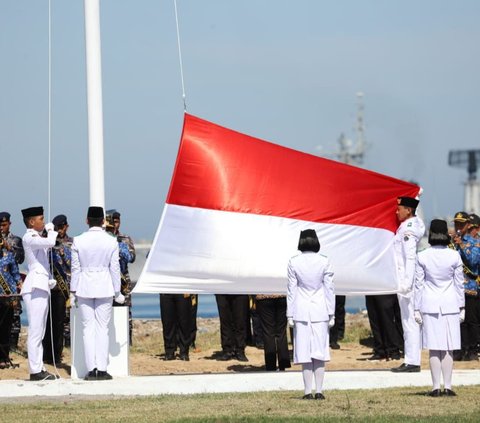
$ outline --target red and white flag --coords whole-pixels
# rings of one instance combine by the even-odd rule
[[[164,211],[148,259],[134,291],[146,293],[286,293],[286,271],[289,258],[296,254],[300,230],[315,228],[321,244],[321,253],[329,257],[333,267],[336,294],[394,293],[398,290],[392,241],[398,224],[395,213],[398,196],[417,196],[420,190],[418,186],[391,177],[287,148],[239,133],[187,114],[185,118],[181,143]]]

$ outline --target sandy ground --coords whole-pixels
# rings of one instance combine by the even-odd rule
[[[214,373],[260,371],[264,370],[264,363],[263,350],[253,347],[247,347],[246,352],[249,362],[243,363],[235,360],[224,362],[214,359],[220,348],[219,323],[217,318],[209,319],[198,318],[197,350],[190,352],[190,361],[186,362],[178,360],[170,361],[163,361],[163,346],[161,322],[157,320],[134,320],[134,346],[131,350],[130,357],[130,375],[153,375],[191,373]],[[403,360],[370,362],[366,359],[371,356],[372,348],[358,343],[350,343],[340,341],[341,350],[331,350],[331,360],[327,366],[327,370],[342,370],[387,369],[400,365]],[[29,378],[25,349],[26,335],[25,329],[21,335],[18,352],[11,352],[12,361],[19,367],[0,370],[0,380],[24,380]],[[63,378],[69,378],[70,372],[70,350],[65,348],[63,363],[57,367],[58,374]],[[364,314],[347,315],[346,322],[346,330],[347,334],[350,326],[360,324],[368,326],[368,320]],[[480,368],[479,360],[468,362],[455,362],[455,369],[476,369]],[[422,357],[422,369],[428,369],[428,352],[424,351]],[[300,370],[300,366],[293,364],[290,370]],[[45,365],[48,371],[54,372],[53,366]],[[217,342],[205,341],[208,339],[218,340]],[[210,345],[213,347],[205,347],[201,345]]]

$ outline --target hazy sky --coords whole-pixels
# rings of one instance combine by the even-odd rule
[[[179,15],[188,112],[232,129],[316,155],[320,144],[325,152],[334,151],[340,132],[354,138],[356,91],[365,92],[366,137],[369,144],[364,167],[395,177],[417,181],[425,190],[422,200],[426,218],[449,215],[463,208],[463,184],[467,171],[447,167],[448,150],[480,148],[478,124],[480,117],[480,2],[476,0],[329,1],[317,0],[178,0]],[[152,239],[161,215],[176,155],[184,118],[173,0],[101,0],[106,207],[122,211],[123,229],[137,239]],[[15,233],[23,233],[20,208],[48,203],[48,0],[0,0],[0,151],[3,186],[0,209],[11,211]],[[68,214],[73,236],[85,229],[84,218],[89,203],[84,24],[83,0],[52,0],[52,156],[51,217],[60,213]]]

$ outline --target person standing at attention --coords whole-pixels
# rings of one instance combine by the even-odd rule
[[[334,273],[327,257],[318,253],[320,249],[320,244],[314,229],[301,230],[298,248],[301,253],[291,258],[288,264],[287,317],[289,325],[294,327],[294,363],[302,365],[302,370],[304,386],[304,394],[303,399],[325,399],[322,390],[325,368],[325,362],[330,361],[329,340],[329,328],[334,326],[335,300],[333,277]],[[316,392],[314,397],[312,394],[312,386],[313,376],[315,376]]]
[[[415,276],[415,270],[417,250],[417,246],[425,231],[425,227],[423,221],[415,215],[419,200],[411,197],[399,197],[396,214],[400,225],[394,237],[394,249],[399,285],[398,299],[399,303],[404,337],[404,362],[401,366],[390,369],[393,372],[420,372],[421,368],[421,346],[420,329],[414,318],[414,300],[413,295]]]
[[[56,376],[45,371],[43,360],[43,346],[42,341],[46,328],[50,291],[56,284],[50,273],[49,268],[48,252],[55,244],[57,236],[53,223],[44,224],[44,215],[43,206],[23,209],[22,214],[27,230],[22,240],[28,267],[28,273],[22,287],[21,294],[27,310],[28,324],[27,350],[30,375],[30,380],[34,381],[49,380],[55,380]],[[47,235],[43,237],[45,230]]]
[[[102,207],[92,206],[88,208],[87,219],[89,230],[74,238],[72,246],[72,268],[70,294],[70,301],[72,305],[78,302],[83,331],[83,337],[86,367],[89,371],[84,380],[109,380],[113,377],[107,372],[109,339],[108,326],[112,313],[113,297],[117,303],[122,303],[126,300],[120,292],[119,250],[117,240],[106,233],[102,227],[105,220],[104,212]]]
[[[431,223],[428,242],[432,246],[418,254],[414,295],[415,309],[414,313],[416,322],[421,326],[423,348],[429,350],[429,358],[433,389],[427,395],[434,397],[444,396],[457,396],[452,389],[453,351],[460,349],[460,323],[465,317],[465,303],[462,259],[458,252],[447,247],[450,239],[446,220],[433,219]],[[443,373],[444,391],[440,391],[440,379]]]

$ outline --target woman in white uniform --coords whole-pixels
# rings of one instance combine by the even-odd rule
[[[461,259],[458,252],[447,247],[450,241],[447,224],[444,220],[435,219],[431,222],[429,234],[429,243],[431,247],[419,253],[417,257],[415,289],[415,319],[422,329],[422,347],[429,350],[429,359],[433,385],[433,390],[426,395],[434,397],[456,395],[451,385],[453,366],[453,350],[460,350],[460,324],[464,317],[464,307],[465,303],[463,285],[463,268]],[[440,380],[443,374],[444,386],[444,392],[440,388]]]
[[[304,385],[304,394],[303,399],[325,399],[322,390],[325,368],[325,362],[330,360],[329,341],[329,328],[334,325],[335,300],[333,277],[333,272],[327,257],[319,254],[320,244],[314,229],[301,230],[298,248],[302,253],[291,258],[288,265],[287,317],[290,326],[294,326],[294,362],[302,365],[302,370]],[[315,396],[312,395],[312,386],[313,376],[315,377],[316,391]]]

